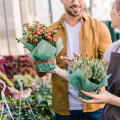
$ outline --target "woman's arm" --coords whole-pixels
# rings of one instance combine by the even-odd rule
[[[89,100],[86,100],[80,97],[80,98],[83,102],[95,104],[97,103],[98,104],[105,103],[106,104],[107,103],[118,106],[120,107],[120,97],[118,97],[110,93],[103,88],[100,88],[100,93],[98,94],[89,93],[82,90],[81,91],[82,93],[94,99]]]
[[[104,64],[108,64],[108,61],[103,57],[102,61],[103,61]]]
[[[120,97],[118,97],[112,94],[111,97],[110,101],[109,102],[109,103],[120,107]]]
[[[65,79],[67,79],[67,77],[65,72],[66,71],[60,68],[61,67],[56,66],[56,69],[52,71],[49,72],[55,74],[56,74],[61,77]],[[68,66],[68,61],[70,61],[74,58],[65,57],[61,56],[60,58],[63,63],[63,64]],[[76,57],[80,56],[81,55],[75,52],[74,53],[75,58]]]
[[[56,66],[56,69],[52,71],[50,71],[50,73],[55,74],[56,74],[61,77],[65,79],[67,79],[67,77],[65,72],[66,71],[60,68],[61,67]]]

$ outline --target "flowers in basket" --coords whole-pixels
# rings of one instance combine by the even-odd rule
[[[54,29],[47,30],[47,26],[44,25],[46,24],[40,24],[39,21],[34,21],[34,22],[31,26],[29,23],[25,23],[23,27],[23,37],[18,39],[17,37],[16,39],[17,41],[23,43],[24,45],[31,53],[29,56],[31,59],[35,61],[36,67],[38,72],[47,72],[55,69],[56,65],[56,61],[55,58],[62,49],[63,47],[61,38],[57,39],[55,39],[55,36],[60,28],[60,26],[56,27],[54,27]]]
[[[67,79],[70,84],[76,89],[79,91],[78,94],[78,96],[88,100],[88,99],[92,99],[88,97],[87,96],[80,92],[80,90],[84,90],[90,92],[95,92],[93,93],[97,94],[100,87],[104,87],[107,86],[107,80],[110,76],[111,75],[107,75],[107,65],[106,65],[101,61],[103,60],[98,59],[94,59],[92,58],[88,59],[88,57],[84,58],[81,56],[78,57],[74,59],[70,62],[69,63],[69,69],[70,67],[69,73]]]

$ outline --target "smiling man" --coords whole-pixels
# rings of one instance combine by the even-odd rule
[[[62,51],[59,54],[56,59],[57,65],[63,69],[70,69],[65,65],[64,65],[60,58],[60,56],[74,57],[73,53],[75,52],[80,53],[84,58],[87,54],[89,58],[93,56],[95,58],[102,58],[104,53],[108,47],[111,43],[111,39],[110,34],[106,26],[102,23],[88,16],[87,15],[84,10],[84,0],[61,0],[61,2],[64,6],[65,10],[65,14],[60,18],[60,20],[53,24],[49,26],[49,30],[55,27],[56,26],[61,26],[61,28],[58,32],[56,36],[56,40],[57,39],[61,36],[64,47]],[[54,74],[53,73],[52,80],[52,107],[56,114],[56,120],[100,120],[103,104],[87,104],[82,102],[78,97],[78,91],[77,91],[64,79]],[[62,60],[64,60],[64,57],[62,57]]]

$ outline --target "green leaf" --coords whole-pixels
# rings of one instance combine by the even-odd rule
[[[7,114],[9,112],[4,110],[3,113],[3,114]],[[2,110],[0,110],[0,115],[2,112]]]
[[[20,100],[18,99],[15,101],[18,103],[20,103]]]
[[[0,76],[7,82],[9,86],[13,87],[13,83],[1,72],[0,71]]]

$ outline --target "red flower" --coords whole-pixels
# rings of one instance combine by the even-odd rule
[[[47,39],[50,39],[50,36],[47,36]]]
[[[40,35],[42,33],[38,32],[37,31],[37,35]]]
[[[50,29],[49,32],[52,32],[52,29]]]
[[[36,28],[37,27],[40,25],[36,24]]]
[[[29,38],[29,35],[26,35],[27,38]]]
[[[38,26],[37,29],[40,29],[40,26]]]
[[[35,41],[36,42],[38,42],[37,38]]]
[[[52,37],[50,37],[50,40],[52,40]]]
[[[28,29],[30,29],[31,28],[29,24],[27,28]]]
[[[54,27],[55,31],[57,28],[58,27]]]
[[[40,33],[42,33],[42,30],[40,30]]]
[[[54,39],[53,38],[53,42],[56,42],[58,40]]]
[[[56,30],[56,34],[58,31],[59,30]]]
[[[44,26],[40,26],[40,29],[44,28],[42,27]]]
[[[36,38],[32,37],[31,40],[34,40]]]
[[[51,36],[51,33],[48,33],[48,36]]]
[[[33,105],[37,104],[35,103],[34,101]]]
[[[33,35],[35,35],[35,32],[33,32]]]
[[[23,38],[21,39],[16,38],[17,41],[19,42],[23,40],[28,43],[33,44],[31,45],[36,46],[38,45],[38,41],[39,42],[43,39],[54,46],[55,45],[53,41],[53,37],[54,39],[56,34],[57,33],[59,28],[58,26],[54,26],[54,28],[47,30],[47,26],[44,24],[40,24],[39,21],[34,21],[34,22],[30,27],[29,23],[24,24],[23,34]],[[31,40],[35,40],[33,41],[31,43]],[[33,37],[36,39],[31,38]]]
[[[35,30],[39,31],[39,29],[37,29]]]

